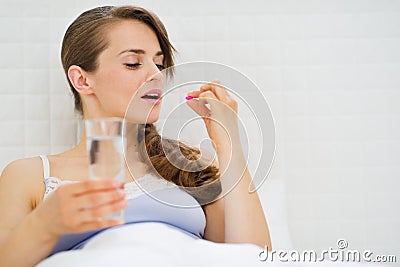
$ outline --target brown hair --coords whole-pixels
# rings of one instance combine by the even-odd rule
[[[89,10],[81,14],[69,27],[64,35],[61,52],[62,63],[71,90],[74,96],[76,111],[83,115],[82,103],[80,96],[68,78],[68,68],[72,65],[76,65],[89,72],[96,71],[98,64],[97,59],[100,53],[108,47],[108,40],[104,36],[108,27],[122,20],[132,19],[146,24],[155,32],[164,56],[164,66],[168,68],[174,65],[173,53],[175,50],[169,40],[167,32],[163,24],[155,14],[143,8],[132,6],[122,6],[118,7],[104,6]],[[200,204],[206,204],[214,200],[222,191],[219,179],[220,174],[218,168],[200,159],[202,153],[197,149],[179,141],[161,137],[153,124],[141,124],[137,139],[139,143],[141,158],[146,162],[165,179],[176,184],[192,195]],[[188,168],[195,171],[190,171],[186,168],[179,168],[167,158],[175,158],[192,166]]]

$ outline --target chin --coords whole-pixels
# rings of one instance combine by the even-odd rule
[[[140,124],[146,124],[155,123],[159,118],[159,113],[158,111],[156,112],[151,112],[147,117],[141,116],[136,116],[140,114],[137,114],[133,115],[133,114],[130,115],[126,113],[125,120],[131,123]]]
[[[148,124],[157,122],[159,118],[159,117],[158,113],[156,116],[149,116],[145,122],[146,123]]]
[[[148,113],[146,118],[145,119],[145,123],[153,123],[157,121],[158,121],[160,114],[160,105],[157,105],[152,107],[150,112]]]

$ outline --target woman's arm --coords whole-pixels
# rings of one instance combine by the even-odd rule
[[[248,171],[243,162],[243,157],[241,158],[234,157],[229,161],[230,155],[223,151],[219,153],[219,158],[222,163],[221,173],[225,173],[220,179],[225,192],[230,188],[234,189],[224,197],[217,200],[203,207],[206,214],[206,226],[204,238],[210,241],[221,243],[225,242],[230,243],[240,243],[247,242],[254,243],[262,247],[266,246],[272,250],[268,226],[265,219],[261,205],[256,192],[249,194],[248,190],[251,179]],[[240,182],[238,178],[234,179],[229,178],[238,177],[238,173],[244,173]],[[233,153],[237,155],[242,151],[238,151]],[[248,231],[247,229],[253,229],[253,232]],[[234,182],[238,182],[235,188]],[[237,163],[238,160],[242,161],[241,163]],[[227,167],[230,161],[231,166]],[[228,201],[228,205],[224,204]]]
[[[45,228],[44,230],[41,223],[36,216],[35,212],[31,212],[33,208],[33,193],[38,187],[37,179],[34,179],[33,174],[38,173],[31,159],[24,159],[15,161],[8,165],[4,170],[0,178],[0,213],[2,217],[0,221],[0,258],[3,266],[32,266],[36,264],[47,256],[57,241],[57,238],[49,236]]]
[[[122,184],[111,179],[97,180],[87,180],[77,183],[73,183],[60,186],[44,201],[35,207],[35,198],[44,193],[44,185],[41,176],[42,170],[36,171],[34,167],[42,164],[33,164],[34,159],[25,159],[14,162],[7,166],[0,178],[0,213],[2,217],[0,221],[0,257],[2,266],[33,266],[48,256],[62,234],[83,232],[121,224],[122,220],[108,219],[102,219],[125,208],[127,203],[122,189]],[[35,174],[40,173],[35,179]]]
[[[247,164],[242,151],[238,126],[238,120],[237,116],[238,106],[237,102],[232,98],[225,88],[214,82],[201,86],[200,91],[191,91],[188,95],[199,100],[193,99],[186,103],[203,118],[208,134],[212,141],[217,153],[221,175],[222,193],[224,197],[225,235],[225,242],[238,243],[253,243],[263,248],[266,246],[270,251],[272,248],[268,226],[265,217],[257,192],[249,193],[249,187],[252,183],[252,178],[247,168]]]
[[[221,243],[225,243],[225,228],[224,205],[224,200],[225,199],[221,198],[213,202],[204,206],[204,210],[206,215],[206,226],[204,234],[204,239],[215,242]]]
[[[225,242],[230,243],[253,243],[263,248],[267,246],[268,250],[272,250],[272,246],[267,222],[257,192],[250,193],[249,189],[252,182],[252,178],[247,167],[240,144],[240,140],[233,140],[232,143],[237,145],[232,150],[227,147],[222,149],[218,152],[218,158],[220,162],[221,180],[223,191],[231,190],[224,196],[225,214]]]

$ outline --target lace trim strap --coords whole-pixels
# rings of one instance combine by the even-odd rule
[[[50,178],[50,168],[49,161],[46,155],[40,155],[41,160],[42,158],[43,167],[43,171],[44,179],[48,178],[49,176]]]

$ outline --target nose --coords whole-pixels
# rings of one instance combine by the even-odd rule
[[[147,75],[146,82],[149,82],[155,80],[159,80],[161,75],[157,75],[160,74],[160,70],[159,69],[155,63],[151,63],[149,67],[148,73]]]

